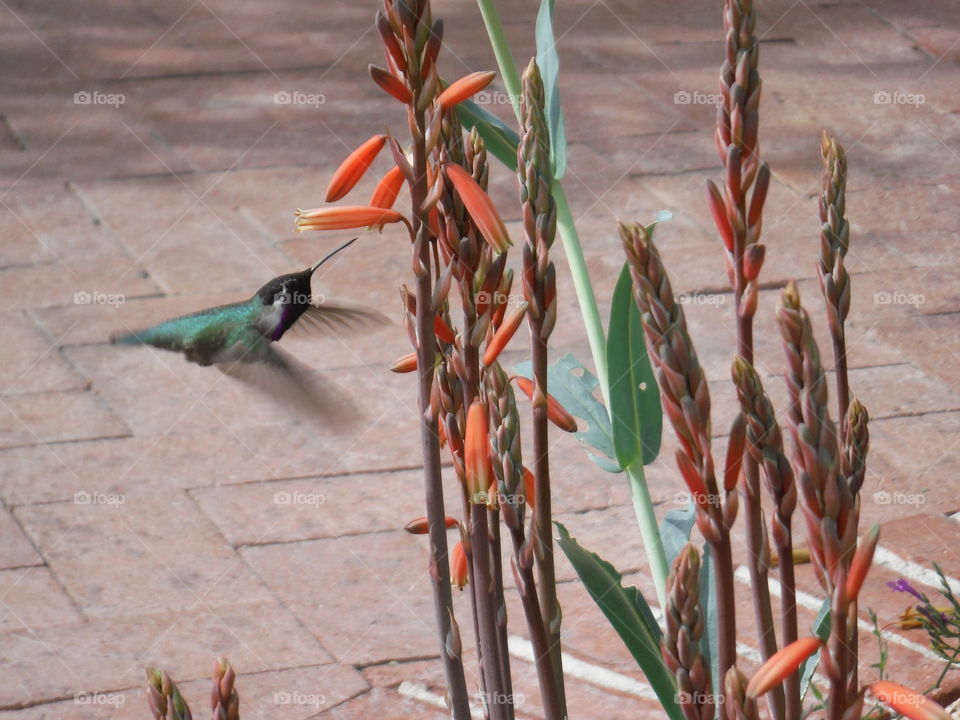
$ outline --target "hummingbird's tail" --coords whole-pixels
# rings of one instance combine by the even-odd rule
[[[145,343],[138,333],[130,333],[128,334],[117,334],[111,335],[109,340],[111,345],[139,345]]]
[[[359,238],[355,237],[329,253],[310,268],[311,275],[323,264],[337,254],[355,242]]]

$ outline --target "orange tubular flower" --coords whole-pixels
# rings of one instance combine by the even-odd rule
[[[488,420],[486,408],[482,402],[475,400],[470,407],[467,417],[464,448],[465,480],[467,487],[468,500],[475,504],[485,504],[487,500],[486,495],[493,477],[492,465],[490,460]]]
[[[403,529],[412,534],[423,535],[429,533],[429,527],[428,518],[422,517],[409,522]],[[450,516],[445,516],[445,527],[450,530],[459,524],[456,519]]]
[[[576,421],[551,394],[547,394],[547,417],[558,427],[567,432],[576,432],[578,428]],[[533,381],[527,378],[517,376],[513,378],[519,389],[532,400],[534,391],[534,386]]]
[[[443,109],[448,109],[469,98],[487,86],[494,78],[496,73],[492,71],[476,72],[457,80],[447,87],[438,97],[436,101]]]
[[[417,367],[417,357],[416,353],[412,352],[397,359],[389,368],[392,372],[400,374],[403,373],[407,373],[415,371]]]
[[[770,657],[759,669],[748,683],[745,691],[748,698],[754,699],[766,693],[781,683],[783,679],[795,672],[805,660],[822,647],[823,643],[818,637],[810,636],[798,640],[788,645]]]
[[[401,213],[395,210],[368,206],[340,206],[306,210],[296,210],[296,230],[300,232],[308,230],[330,230],[358,228],[391,223],[404,222],[405,219]]]
[[[534,508],[536,499],[535,494],[535,478],[532,472],[524,466],[522,469],[524,488],[526,503],[530,508]]]
[[[870,568],[879,537],[880,527],[876,522],[862,538],[853,556],[847,578],[847,585],[846,590],[848,602],[852,602],[856,600],[866,576]]]
[[[435,315],[434,326],[436,337],[445,344],[454,344],[456,337],[453,331],[440,315]]]
[[[453,547],[450,554],[451,578],[451,584],[461,591],[468,581],[468,566],[466,553],[462,541],[458,541]]]
[[[516,332],[525,317],[528,306],[528,302],[524,302],[518,306],[497,330],[487,347],[483,357],[483,366],[488,367],[496,361],[502,351]]]
[[[936,702],[917,692],[888,681],[880,681],[869,687],[878,700],[897,712],[912,720],[951,720],[950,714]]]
[[[326,195],[326,202],[334,202],[342,198],[352,189],[367,170],[385,144],[387,136],[380,134],[372,137],[351,153],[338,168],[331,179]]]
[[[370,206],[387,209],[392,208],[395,203],[403,184],[404,180],[403,173],[399,167],[395,166],[381,178],[372,195],[369,204]]]
[[[497,253],[503,252],[512,244],[504,224],[488,195],[464,168],[455,164],[446,164],[445,169],[446,173],[464,204],[471,217],[485,239]]]
[[[396,99],[405,104],[409,102],[412,98],[412,93],[402,79],[388,70],[372,64],[368,68],[372,79],[385,91]]]

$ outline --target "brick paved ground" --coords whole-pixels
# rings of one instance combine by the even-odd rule
[[[411,378],[386,373],[387,362],[408,350],[400,323],[368,338],[289,343],[295,353],[354,394],[369,420],[348,438],[302,426],[218,375],[169,355],[106,345],[110,333],[244,296],[271,276],[311,263],[334,240],[292,234],[292,209],[318,204],[330,172],[350,148],[401,115],[366,78],[366,64],[377,59],[372,2],[110,2],[9,3],[0,10],[0,189],[0,290],[5,307],[0,328],[0,719],[143,717],[142,665],[167,667],[202,711],[211,659],[225,653],[240,671],[244,715],[255,718],[442,717],[440,710],[410,696],[415,685],[442,692],[420,543],[397,528],[420,511]],[[960,183],[960,42],[956,4],[931,0],[810,3],[774,0],[759,3],[764,89],[761,139],[775,176],[765,222],[768,289],[760,297],[758,352],[764,374],[783,369],[771,319],[778,285],[795,276],[811,308],[819,307],[814,270],[819,131],[826,126],[847,146],[850,162],[852,386],[871,411],[873,444],[863,512],[865,522],[885,520],[884,554],[865,591],[885,624],[906,604],[886,591],[882,582],[936,560],[960,578],[956,525],[960,391],[960,310],[956,192]],[[599,295],[607,298],[622,260],[613,228],[616,217],[646,219],[663,207],[675,214],[660,236],[678,291],[704,291],[687,315],[717,398],[714,425],[722,434],[734,412],[727,375],[733,338],[716,243],[702,196],[703,178],[719,176],[711,136],[712,110],[701,95],[714,92],[720,50],[717,3],[608,0],[557,3],[571,164],[567,185]],[[576,536],[611,559],[649,594],[651,588],[624,481],[597,471],[568,437],[557,437],[555,450],[557,511]],[[636,681],[611,690],[590,667],[643,680],[561,559],[566,651],[581,664],[568,690],[573,718],[655,717],[655,705]],[[410,265],[400,236],[367,237],[320,277],[321,293],[391,309]],[[435,10],[447,20],[447,76],[494,67],[473,2],[436,0]],[[906,682],[925,689],[937,671],[919,631],[891,632],[891,663]],[[589,357],[562,259],[561,317],[553,349]],[[535,2],[513,3],[506,28],[523,58],[530,50]],[[648,472],[659,513],[678,505],[676,476],[665,458]],[[530,664],[516,658],[522,717],[537,717],[538,702]],[[516,227],[513,178],[494,168],[495,198]],[[277,104],[279,92],[323,94],[324,105]],[[741,636],[748,668],[755,642],[749,613]],[[278,493],[300,493],[316,504],[277,504]],[[876,662],[876,644],[863,631],[864,662]],[[106,693],[102,703],[78,703],[76,693]],[[807,567],[800,585],[817,594]],[[466,597],[456,597],[465,628]],[[101,502],[78,504],[78,492]]]

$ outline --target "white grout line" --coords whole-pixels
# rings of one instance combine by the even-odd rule
[[[896,554],[878,545],[875,550],[873,559],[875,563],[909,579],[937,589],[941,588],[941,580],[935,571],[903,558]],[[946,575],[948,585],[954,594],[960,594],[960,581]]]
[[[881,630],[881,634],[886,641],[912,650],[926,658],[941,662],[942,658],[930,649],[920,644],[907,639],[893,632]],[[801,590],[796,590],[796,596],[797,604],[819,613],[823,600]],[[745,566],[741,566],[736,569],[735,574],[736,579],[743,584],[750,585],[749,569]],[[857,618],[858,626],[861,630],[872,634],[874,630],[873,626],[862,619]],[[770,591],[775,596],[780,597],[780,589],[779,582],[771,578],[769,581]]]
[[[403,681],[397,688],[398,693],[412,699],[426,703],[444,710],[449,710],[444,697],[431,691],[424,685],[407,681]],[[481,708],[470,703],[471,717],[477,720],[483,720],[484,715]]]
[[[583,680],[597,686],[647,699],[657,701],[658,697],[650,685],[623,674],[603,668],[581,660],[566,653],[561,653],[564,674]],[[522,637],[511,635],[508,639],[509,654],[532,663],[536,661],[532,645],[529,641]]]

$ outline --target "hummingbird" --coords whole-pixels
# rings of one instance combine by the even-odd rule
[[[339,330],[387,324],[386,318],[375,311],[326,303],[312,304],[311,279],[316,270],[358,238],[353,238],[304,270],[275,277],[265,284],[249,299],[184,315],[132,333],[111,337],[112,344],[129,345],[147,345],[184,354],[186,360],[205,367],[210,366],[263,392],[284,405],[329,422],[344,420],[352,405],[315,376],[290,354],[275,345],[290,329]]]

